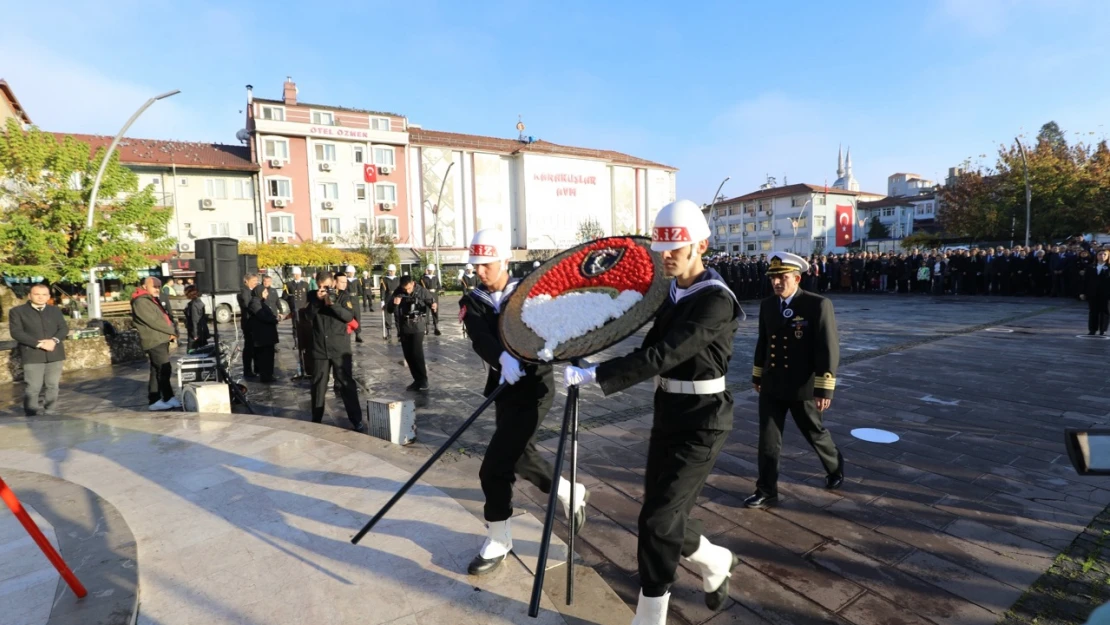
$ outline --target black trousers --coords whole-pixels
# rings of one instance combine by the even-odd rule
[[[536,432],[553,403],[553,390],[524,377],[518,384],[525,384],[518,389],[511,387],[494,403],[496,429],[490,441],[479,472],[480,483],[485,496],[484,517],[489,522],[504,521],[512,516],[512,489],[517,475],[532,483],[544,493],[551,493],[553,467],[539,453],[535,444]]]
[[[649,442],[643,503],[638,523],[638,559],[640,582],[644,595],[650,597],[662,597],[674,582],[680,556],[689,556],[697,550],[702,532],[702,522],[688,517],[721,449],[727,440],[728,431],[698,430],[665,433],[653,429]]]
[[[369,312],[373,312],[372,299],[364,295],[361,299],[362,299],[362,303],[364,310]]]
[[[1097,332],[1104,333],[1110,329],[1110,301],[1105,299],[1101,300],[1094,298],[1089,298],[1088,303],[1089,307],[1088,328],[1089,333],[1093,334]]]
[[[759,476],[757,482],[757,492],[766,496],[777,496],[777,484],[779,472],[779,459],[786,414],[789,411],[805,439],[817,453],[828,475],[841,470],[841,458],[829,431],[823,427],[821,414],[817,409],[814,399],[803,401],[776,399],[766,392],[761,392],[758,405],[760,426],[758,453]]]
[[[254,338],[253,331],[243,328],[243,348],[242,352],[243,368],[243,372],[244,376],[253,376],[255,367],[254,348]]]
[[[274,378],[275,346],[270,345],[266,346],[255,346],[253,355],[255,371],[262,382],[272,382]]]
[[[150,364],[148,387],[148,399],[151,404],[161,400],[167,401],[174,397],[171,384],[170,347],[169,343],[164,343],[146,351]]]
[[[355,319],[358,323],[358,327],[355,331],[356,338],[361,336],[362,326],[360,299],[359,297],[352,297],[352,309]]]
[[[322,422],[324,411],[329,379],[334,367],[334,374],[339,393],[352,426],[357,427],[361,424],[363,419],[357,391],[357,387],[353,377],[353,362],[351,353],[329,359],[315,358],[313,364],[311,397],[312,401],[312,421],[318,423]]]
[[[424,334],[422,332],[411,334],[401,334],[399,337],[405,359],[414,382],[419,383],[427,382],[428,379],[424,354]]]

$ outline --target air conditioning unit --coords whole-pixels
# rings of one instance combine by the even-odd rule
[[[179,243],[177,247],[179,252],[187,252],[191,251],[192,247],[190,243]]]
[[[379,173],[383,175],[388,175],[392,173],[392,167],[388,166],[379,166]]]
[[[776,229],[777,230],[772,230],[772,235],[775,236],[779,236],[780,232],[780,231]]]
[[[324,242],[331,243],[335,242],[335,237],[332,235],[322,235],[320,239]]]
[[[274,199],[273,202],[273,206],[276,208],[282,208],[286,207],[287,203],[286,200],[282,199]]]
[[[773,210],[769,209],[765,211],[765,214],[768,216],[773,216]]]
[[[331,165],[328,163],[320,163],[319,166],[320,171],[328,172],[331,171]]]
[[[331,201],[326,201],[322,202],[322,208],[326,210],[332,210],[334,207],[334,203]]]
[[[269,162],[270,167],[273,168],[278,169],[282,168],[284,163],[281,159],[271,159]]]
[[[389,211],[393,209],[396,203],[390,202],[381,202],[379,205],[380,209],[385,211]]]
[[[214,200],[209,198],[201,199],[201,208],[204,210],[215,210],[215,204]]]
[[[276,236],[272,237],[272,239],[275,243],[286,243],[288,239],[284,236]]]

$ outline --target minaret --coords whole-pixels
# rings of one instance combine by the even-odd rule
[[[838,179],[843,178],[845,175],[844,163],[843,154],[843,150],[842,146],[838,146],[838,158],[837,175]],[[850,155],[850,149],[849,152]]]
[[[846,155],[845,172],[846,182],[845,189],[853,191],[859,191],[859,186],[858,182],[854,177],[852,173],[852,167],[850,151],[850,147],[849,147]]]

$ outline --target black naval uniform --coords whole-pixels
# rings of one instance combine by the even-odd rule
[[[429,275],[425,274],[420,278],[419,285],[423,287],[433,298],[434,302],[438,303],[439,293],[441,289],[441,284],[438,275]],[[432,321],[435,334],[441,335],[438,325],[438,310],[431,312]]]
[[[396,291],[399,286],[400,276],[391,276],[385,275],[381,277],[379,284],[379,292],[384,307],[384,302],[389,301],[390,295]],[[391,334],[393,326],[394,315],[387,313],[384,317],[384,321],[387,341]]]
[[[435,300],[417,283],[410,294],[405,292],[403,288],[398,287],[384,304],[385,311],[391,315],[396,315],[398,322],[398,333],[404,356],[413,379],[412,389],[419,390],[427,388],[428,380],[424,354],[424,337],[426,330],[426,316]],[[402,300],[400,305],[394,304],[394,297]]]
[[[309,289],[309,283],[302,279],[285,283],[284,288],[287,302],[294,319],[298,319],[297,313],[307,305],[307,296]]]
[[[798,289],[787,306],[778,295],[764,299],[761,304],[757,344],[755,349],[752,382],[760,387],[758,404],[760,427],[758,455],[759,475],[756,494],[771,498],[778,497],[777,486],[782,436],[787,410],[791,414],[806,440],[816,451],[828,475],[842,474],[842,460],[829,432],[823,427],[821,414],[816,408],[815,397],[832,399],[839,358],[839,341],[832,302],[824,297]]]
[[[242,356],[244,377],[254,377],[254,344],[252,314],[249,308],[253,294],[252,290],[243,283],[237,296],[237,301],[240,311],[240,324],[243,335],[243,343]]]
[[[344,291],[335,291],[334,299],[329,305],[320,299],[313,290],[309,294],[305,317],[312,327],[312,343],[309,353],[313,360],[312,375],[312,420],[318,424],[322,421],[328,387],[328,381],[333,368],[336,382],[349,419],[354,428],[359,429],[363,422],[356,384],[353,378],[353,364],[350,338],[347,332],[347,324],[355,318],[352,300]]]
[[[1093,335],[1097,332],[1104,335],[1110,327],[1110,265],[1099,266],[1096,261],[1085,269],[1085,287],[1083,292],[1088,303],[1089,309],[1088,328],[1089,334]]]
[[[468,294],[476,288],[477,288],[480,283],[477,274],[467,275],[464,273],[460,280],[463,292],[464,295]]]
[[[643,505],[639,518],[638,549],[639,575],[644,596],[663,597],[675,580],[680,555],[688,557],[697,550],[702,532],[701,522],[688,517],[733,424],[733,396],[726,390],[710,394],[691,394],[668,392],[660,379],[654,397],[654,419],[649,444]],[[596,379],[607,396],[656,376],[675,381],[705,381],[725,377],[732,354],[734,334],[744,313],[722,278],[714,270],[706,270],[689,289],[679,290],[673,282],[670,297],[656,314],[655,321],[639,349],[628,355],[597,365]]]
[[[365,310],[369,312],[373,312],[373,300],[372,295],[374,287],[374,281],[372,277],[364,277],[359,280],[361,293],[363,300],[362,302]]]
[[[351,301],[353,310],[354,318],[358,323],[354,333],[357,342],[361,342],[362,321],[361,320],[361,300],[362,294],[360,282],[358,278],[348,277],[346,291]]]
[[[536,432],[551,406],[555,391],[552,366],[548,365],[533,365],[521,363],[523,375],[519,381],[503,390],[494,402],[496,429],[490,441],[480,469],[479,477],[485,498],[484,517],[489,522],[503,521],[512,517],[512,488],[518,474],[546,494],[552,489],[552,467],[538,452],[535,443]],[[511,278],[502,293],[498,304],[483,285],[462,297],[460,304],[463,322],[475,351],[490,367],[483,395],[488,396],[500,383],[500,356],[505,350],[498,328],[500,304],[506,302],[520,281]]]

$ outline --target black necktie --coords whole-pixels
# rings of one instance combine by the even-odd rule
[[[781,306],[780,313],[784,313],[787,308],[787,301],[785,300],[781,300]]]

